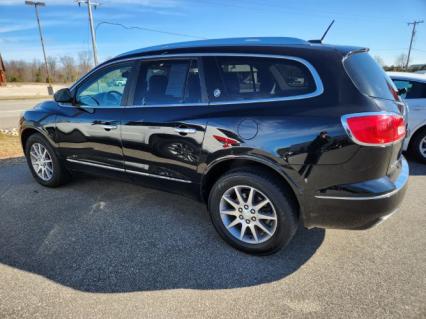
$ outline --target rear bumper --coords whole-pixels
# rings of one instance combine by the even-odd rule
[[[402,157],[400,163],[399,173],[393,181],[387,177],[355,184],[341,185],[324,194],[320,193],[315,196],[310,214],[304,218],[304,223],[307,228],[316,227],[346,229],[367,229],[385,220],[397,210],[404,197],[409,176],[409,169],[407,161]]]

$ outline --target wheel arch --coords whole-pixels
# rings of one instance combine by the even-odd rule
[[[426,122],[425,122],[416,127],[416,128],[413,132],[410,137],[408,149],[409,148],[412,146],[413,141],[417,135],[426,130]]]
[[[270,175],[278,181],[289,193],[297,207],[299,215],[302,216],[303,204],[300,191],[287,175],[280,171],[280,169],[273,164],[268,162],[268,161],[248,156],[240,157],[235,157],[228,157],[212,162],[208,167],[201,181],[201,197],[206,203],[210,192],[210,191],[216,181],[222,176],[228,172],[239,168],[244,169],[250,168]]]
[[[41,130],[34,127],[26,127],[21,130],[20,134],[21,144],[25,155],[25,149],[26,143],[29,137],[32,135],[37,133],[42,135],[48,142],[52,144],[51,138],[50,138]]]

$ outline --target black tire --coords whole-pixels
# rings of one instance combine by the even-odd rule
[[[25,149],[25,154],[28,165],[33,176],[38,183],[44,186],[49,187],[57,187],[64,184],[69,181],[70,175],[63,166],[57,156],[54,150],[48,141],[39,133],[34,133],[36,134],[31,135],[26,142]],[[31,147],[36,143],[42,144],[49,154],[49,155],[52,160],[52,164],[53,174],[49,180],[45,180],[39,177],[34,168],[31,161],[30,153]]]
[[[289,190],[273,177],[266,174],[254,171],[237,170],[229,172],[223,176],[215,183],[210,192],[208,202],[209,211],[212,222],[219,235],[228,243],[239,250],[252,254],[260,254],[264,255],[273,253],[277,251],[288,244],[294,235],[298,227],[298,214],[296,206],[292,197],[289,192]],[[227,229],[221,219],[220,206],[220,201],[224,193],[229,189],[238,185],[245,185],[255,188],[267,196],[274,206],[277,217],[276,229],[271,238],[261,243],[252,244],[240,240],[233,236]]]
[[[420,148],[422,142],[426,137],[426,128],[424,128],[417,132],[413,138],[413,139],[410,144],[410,154],[418,161],[422,163],[426,164],[426,156],[421,153]]]

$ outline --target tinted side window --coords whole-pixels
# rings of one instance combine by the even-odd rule
[[[404,88],[408,91],[405,94],[401,95],[402,98],[409,99],[426,98],[426,83],[416,82],[417,81],[399,80],[394,80],[395,86],[399,89]]]
[[[244,100],[270,98],[288,97],[302,95],[311,93],[316,90],[315,82],[309,70],[302,64],[296,61],[283,59],[242,57],[217,57],[217,67],[221,83],[215,87],[208,84],[209,96],[214,100]],[[211,75],[206,70],[207,78]]]
[[[408,93],[412,87],[412,83],[408,82],[410,81],[402,80],[393,80],[394,83],[397,89],[401,89],[405,88]],[[401,94],[400,97],[405,99],[407,94],[407,93],[403,93],[405,94]]]
[[[201,91],[198,67],[196,61],[182,60],[176,60],[174,61],[158,61],[144,62],[142,64],[136,88],[134,102],[135,105],[166,105],[171,104],[194,103],[201,101]]]
[[[127,80],[130,75],[132,66],[130,65],[120,65],[98,71],[97,73],[79,86],[76,95],[76,99],[77,103],[84,106],[97,107],[117,107],[121,105],[125,89],[127,85]]]
[[[411,86],[406,95],[406,98],[409,99],[426,98],[426,83],[417,82],[413,81],[414,82],[410,82]]]
[[[380,66],[377,63],[368,53],[355,53],[346,58],[343,63],[346,71],[354,84],[360,92],[369,96],[384,99],[395,100],[395,93],[393,92],[395,89],[393,82]]]

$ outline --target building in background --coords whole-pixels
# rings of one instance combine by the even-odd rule
[[[1,54],[0,55],[0,86],[5,86],[6,84],[6,71]]]
[[[413,64],[409,66],[409,71],[413,72],[422,70],[426,70],[426,64]]]

